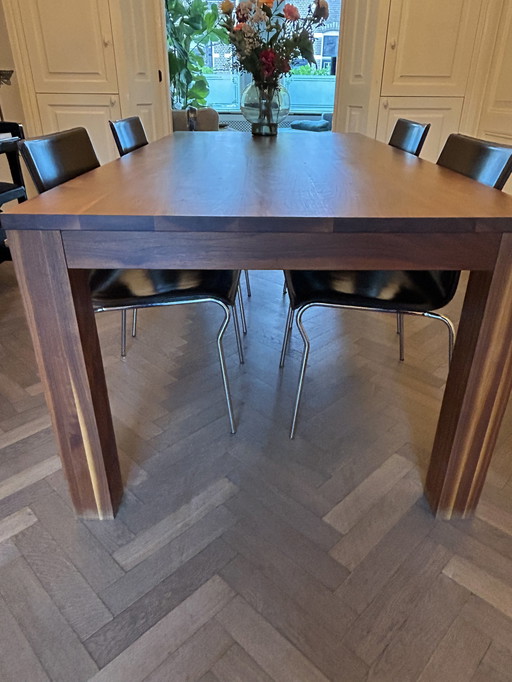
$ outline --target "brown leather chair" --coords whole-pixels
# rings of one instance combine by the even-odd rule
[[[240,360],[243,363],[243,353],[235,303],[240,274],[239,270],[198,270],[190,271],[168,270],[122,270],[93,270],[89,276],[94,310],[100,312],[119,309],[125,317],[127,310],[136,308],[212,302],[220,306],[224,312],[224,319],[218,332],[217,343],[222,376],[232,434],[236,430],[222,345],[223,336],[232,314],[234,322]],[[42,193],[82,174],[97,169],[100,165],[87,132],[84,128],[76,128],[21,142],[20,151],[38,191]]]
[[[109,122],[119,154],[123,156],[148,144],[148,140],[142,122],[139,117],[136,116]],[[243,332],[247,334],[247,328],[243,301],[240,289],[239,290],[239,301]],[[135,307],[133,311],[132,332],[132,336],[136,337],[137,314],[137,310]],[[246,282],[248,281],[248,274],[245,270]]]
[[[141,120],[138,116],[134,116],[109,122],[110,127],[120,156],[123,156],[148,144],[148,140]]]
[[[430,123],[424,124],[401,118],[397,120],[388,144],[403,151],[419,156],[431,125]]]
[[[455,294],[460,275],[459,271],[300,271],[286,270],[285,275],[290,302],[282,349],[280,367],[284,365],[285,356],[290,337],[294,316],[297,312],[297,325],[304,343],[304,349],[290,435],[294,436],[310,345],[302,320],[304,313],[313,306],[341,308],[392,313],[403,315],[419,315],[440,320],[447,326],[449,334],[449,357],[451,358],[454,341],[454,327],[449,319],[434,311],[448,304]],[[448,139],[436,163],[499,190],[503,188],[512,171],[512,147],[504,146],[458,134],[451,134]],[[399,330],[401,345],[400,359],[403,360],[403,328]]]
[[[172,110],[173,131],[219,131],[219,114],[215,109],[208,107],[196,109],[195,107],[190,107],[185,110]]]

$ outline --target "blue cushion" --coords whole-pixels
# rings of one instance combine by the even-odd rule
[[[318,132],[329,131],[331,128],[329,121],[325,120],[304,120],[296,122],[291,122],[290,127],[297,130],[301,130]]]

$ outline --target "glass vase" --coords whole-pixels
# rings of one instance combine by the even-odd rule
[[[290,107],[290,99],[286,88],[280,84],[264,84],[253,82],[247,86],[242,94],[241,107],[242,115],[251,123],[252,135],[273,136],[277,135],[278,124],[288,115]]]

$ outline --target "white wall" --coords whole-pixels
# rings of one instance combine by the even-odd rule
[[[23,116],[23,110],[21,101],[16,73],[14,73],[10,86],[4,85],[0,87],[0,102],[5,120],[14,121],[24,123]],[[9,38],[7,32],[3,7],[0,1],[0,69],[14,69],[14,63]]]

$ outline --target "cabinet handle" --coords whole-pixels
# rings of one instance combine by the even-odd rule
[[[103,43],[105,48],[109,47],[111,44],[111,40],[105,37],[103,39]]]
[[[395,50],[397,45],[397,41],[396,39],[392,39],[390,43],[390,48],[393,50]]]
[[[389,102],[388,100],[384,100],[383,103],[383,108],[386,109],[389,107]]]
[[[110,105],[111,107],[115,107],[117,104],[117,100],[113,97],[111,97],[110,100]]]

